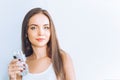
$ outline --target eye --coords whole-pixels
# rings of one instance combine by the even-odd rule
[[[47,27],[49,26],[45,26],[44,29],[46,29],[46,30],[51,28]]]
[[[32,25],[30,26],[29,26],[31,30],[33,30],[37,29],[37,26],[33,25]]]
[[[36,29],[36,27],[31,27],[32,30]]]

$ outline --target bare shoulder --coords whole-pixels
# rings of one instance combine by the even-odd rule
[[[75,80],[75,73],[73,63],[71,56],[67,53],[65,51],[61,50],[61,53],[63,61],[64,69],[66,77],[66,80]]]
[[[66,64],[72,63],[72,59],[70,55],[64,51],[62,50],[61,49],[62,60],[63,58],[63,63],[68,63]]]

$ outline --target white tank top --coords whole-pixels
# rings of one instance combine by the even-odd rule
[[[57,80],[56,77],[54,70],[52,66],[52,63],[48,68],[48,69],[43,72],[39,73],[34,73],[36,74],[29,73],[21,78],[23,79],[21,80]]]

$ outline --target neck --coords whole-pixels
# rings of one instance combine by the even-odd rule
[[[32,57],[35,59],[39,59],[47,56],[47,46],[43,46],[45,47],[31,47],[33,48],[33,52]]]

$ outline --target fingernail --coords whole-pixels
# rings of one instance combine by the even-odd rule
[[[25,66],[25,64],[22,65]]]
[[[17,59],[20,61],[21,61],[21,59]]]
[[[14,56],[12,57],[15,59],[18,57]]]
[[[23,68],[24,70],[26,69],[24,68]]]

